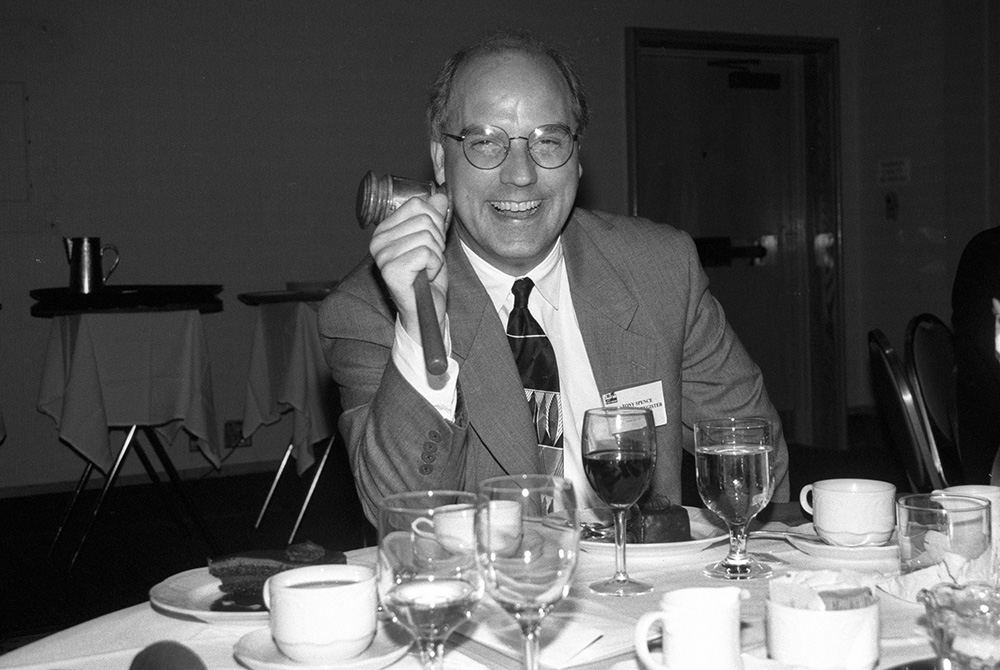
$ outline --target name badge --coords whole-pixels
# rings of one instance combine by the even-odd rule
[[[662,380],[656,381],[611,391],[602,395],[602,404],[606,407],[636,407],[650,409],[653,413],[655,425],[660,426],[666,425],[667,421],[663,391]]]

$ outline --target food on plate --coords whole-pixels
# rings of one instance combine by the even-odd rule
[[[690,521],[688,513],[682,506],[674,504],[665,496],[657,494],[648,494],[641,499],[638,505],[632,507],[626,526],[626,538],[629,543],[664,543],[688,541],[692,539]]]
[[[818,570],[793,572],[773,578],[769,584],[769,600],[783,605],[799,609],[833,611],[859,609],[873,605],[876,601],[869,579],[853,571]]]
[[[220,589],[224,595],[211,606],[212,611],[255,611],[263,609],[262,593],[263,585],[269,577],[285,570],[319,564],[346,564],[346,556],[341,551],[328,551],[321,545],[308,541],[287,546],[286,550],[249,550],[209,560],[208,567],[211,575],[221,580]]]

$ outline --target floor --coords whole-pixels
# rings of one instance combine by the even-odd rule
[[[213,552],[198,535],[189,533],[164,510],[164,502],[149,484],[115,487],[71,572],[65,568],[74,542],[62,542],[50,558],[50,547],[70,494],[56,494],[0,499],[0,604],[0,654],[42,636],[109,612],[147,600],[149,588],[163,579],[184,570],[204,565]],[[184,483],[187,495],[201,512],[221,554],[255,548],[284,548],[311,476],[284,478],[259,529],[253,528],[273,475],[273,471],[255,474],[206,477]],[[873,419],[864,417],[851,423],[849,452],[830,452],[792,445],[790,476],[793,494],[807,483],[825,478],[851,476],[881,479],[895,483],[898,490],[906,490],[905,476],[895,455],[887,451]],[[374,531],[361,514],[343,449],[335,447],[296,540],[310,539],[329,549],[347,550],[373,543]],[[686,477],[693,477],[692,460],[685,460]],[[79,532],[79,522],[68,527],[69,536]],[[682,503],[701,506],[686,496]],[[97,498],[94,491],[81,506]]]

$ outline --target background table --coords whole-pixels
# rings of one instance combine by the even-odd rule
[[[175,311],[124,311],[104,313],[80,313],[52,318],[37,408],[55,420],[60,440],[85,458],[86,466],[52,544],[55,549],[94,467],[106,475],[105,485],[68,565],[72,568],[111,488],[139,427],[141,427],[169,477],[175,497],[180,501],[214,553],[214,543],[201,517],[181,491],[179,476],[160,440],[172,445],[183,429],[215,468],[221,467],[218,426],[215,413],[210,366],[199,309],[183,309]],[[153,484],[160,484],[156,471],[138,443],[133,444]],[[117,452],[112,449],[109,433],[114,429],[128,429],[124,443]],[[183,523],[183,519],[171,506],[169,510]]]
[[[295,459],[296,471],[301,477],[316,461],[315,445],[325,441],[326,447],[318,464],[288,541],[292,544],[332,448],[335,435],[338,402],[329,369],[324,359],[319,339],[317,319],[318,294],[298,292],[239,294],[239,299],[246,304],[257,306],[258,311],[247,384],[243,424],[243,436],[250,436],[261,426],[275,423],[290,412],[292,417],[292,429],[289,443],[256,522],[258,527],[291,456]]]

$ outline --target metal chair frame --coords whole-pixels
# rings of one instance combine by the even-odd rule
[[[931,445],[928,439],[921,407],[898,355],[883,332],[877,328],[869,332],[868,341],[873,387],[879,411],[890,428],[890,438],[896,442],[894,446],[902,459],[911,489],[915,492],[924,492],[947,486],[938,471],[932,467]],[[879,393],[879,384],[890,384],[893,401],[890,406],[886,406],[885,391]]]

